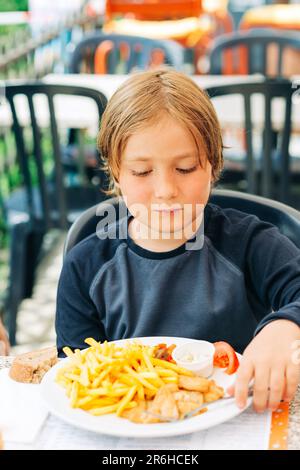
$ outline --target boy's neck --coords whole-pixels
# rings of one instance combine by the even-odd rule
[[[156,231],[151,237],[151,231],[149,230],[150,234],[148,238],[140,237],[140,224],[133,217],[130,221],[129,219],[128,231],[129,235],[136,245],[144,249],[155,252],[166,252],[174,250],[179,247],[186,243],[190,239],[191,239],[198,229],[199,229],[202,219],[198,222],[197,226],[193,232],[191,232],[189,237],[171,238],[171,237],[167,239],[163,238],[161,234],[158,235]]]

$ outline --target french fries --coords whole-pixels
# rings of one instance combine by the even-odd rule
[[[96,341],[92,338],[87,338],[85,341],[90,347],[82,351],[78,350],[72,351],[68,346],[63,349],[65,353],[70,359],[67,365],[57,371],[56,382],[64,387],[72,408],[80,408],[96,416],[114,413],[119,417],[125,411],[136,407],[141,400],[149,400],[156,396],[158,390],[163,386],[171,383],[178,384],[180,374],[189,377],[195,375],[190,371],[162,359],[156,359],[153,355],[154,347],[141,344],[136,340],[127,341],[123,347],[106,341],[102,343]]]

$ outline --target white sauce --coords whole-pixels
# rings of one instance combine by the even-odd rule
[[[189,363],[196,363],[201,362],[205,360],[209,357],[208,355],[200,354],[194,354],[190,352],[186,352],[185,355],[184,353],[180,359],[181,361]]]

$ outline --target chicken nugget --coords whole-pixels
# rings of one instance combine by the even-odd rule
[[[179,379],[178,384],[179,388],[192,391],[198,391],[204,393],[204,392],[208,392],[210,384],[209,380],[203,377],[197,376],[191,377],[180,375],[179,374]]]
[[[178,401],[185,402],[193,402],[197,404],[197,406],[198,406],[202,405],[203,401],[203,395],[201,392],[191,391],[185,391],[181,390],[172,394],[174,397],[177,403]]]
[[[215,394],[217,397],[217,399],[222,398],[224,395],[224,389],[221,387],[215,384],[215,382],[209,386],[209,392]]]
[[[172,418],[179,419],[179,413],[176,402],[173,395],[170,390],[169,384],[160,388],[157,393],[153,401],[148,403],[148,411],[168,418]]]
[[[210,391],[206,393],[204,393],[204,402],[207,403],[215,401],[223,397],[224,393],[222,394],[218,393],[215,391]]]

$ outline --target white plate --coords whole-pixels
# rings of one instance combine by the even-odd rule
[[[87,430],[109,435],[123,437],[148,438],[173,436],[191,433],[212,427],[231,419],[240,414],[243,410],[239,409],[235,403],[229,403],[215,410],[210,410],[203,414],[181,421],[173,423],[138,424],[112,414],[101,416],[93,416],[84,410],[71,408],[69,404],[69,399],[65,394],[65,389],[55,382],[56,373],[59,368],[65,365],[66,358],[61,361],[53,367],[50,370],[44,377],[41,384],[41,394],[44,401],[50,412],[70,424]],[[198,341],[193,339],[174,337],[143,337],[134,339],[140,340],[147,345],[153,345],[161,343],[174,344],[179,345],[191,341]],[[226,390],[235,380],[236,374],[228,375],[222,369],[214,368],[214,373],[210,378]],[[126,339],[124,340],[115,341],[116,344],[121,345],[130,340]],[[251,397],[247,400],[247,405],[245,409],[249,407],[252,401]]]

